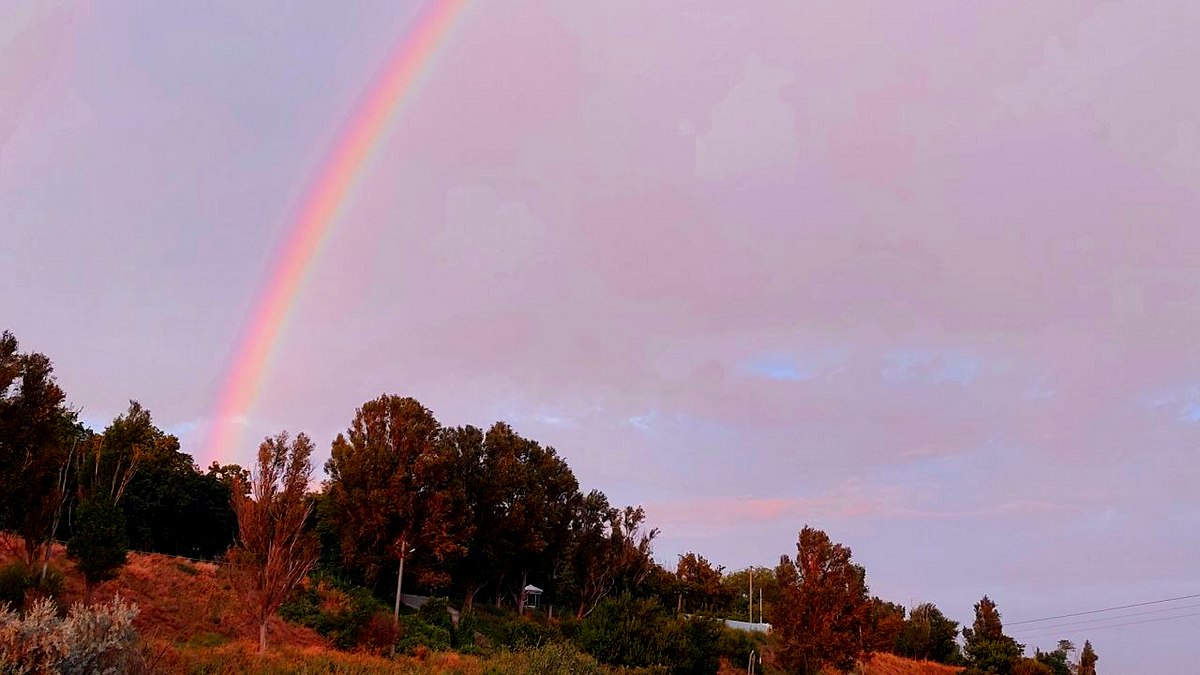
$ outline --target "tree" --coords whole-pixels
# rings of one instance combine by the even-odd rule
[[[869,606],[864,568],[852,562],[851,550],[844,545],[833,543],[824,531],[805,526],[799,534],[796,559],[783,555],[775,574],[781,589],[780,603],[775,612],[772,633],[778,659],[784,668],[806,675],[814,675],[827,666],[848,669],[862,653],[862,632],[866,626]]]
[[[1010,675],[1023,652],[1023,647],[1012,638],[1004,635],[1001,616],[994,602],[985,595],[975,606],[975,619],[972,628],[963,628],[964,646],[967,661],[970,666],[969,673],[996,673],[1000,675]]]
[[[85,578],[86,602],[90,603],[96,586],[103,581],[114,578],[125,563],[128,543],[125,516],[118,506],[145,455],[157,445],[165,442],[164,435],[153,427],[150,412],[135,401],[131,401],[127,413],[114,419],[103,434],[89,436],[80,446],[80,451],[71,453],[79,502],[78,515],[73,520],[67,554],[76,559]]]
[[[1070,654],[1076,650],[1073,644],[1070,640],[1060,640],[1056,649],[1049,652],[1044,652],[1035,649],[1035,660],[1047,667],[1053,675],[1073,675],[1070,660]]]
[[[406,560],[420,581],[431,586],[444,586],[450,582],[442,564],[462,553],[471,528],[459,477],[454,474],[455,465],[445,443],[440,442],[441,428],[431,412],[414,399],[386,394],[359,407],[348,431],[335,439],[326,469],[329,476],[323,510],[329,519],[325,526],[335,532],[344,563],[367,582],[377,585],[392,562],[397,564],[395,612],[398,616]]]
[[[722,585],[723,566],[714,567],[702,556],[690,552],[679,556],[676,571],[676,575],[683,611],[710,613],[726,609],[732,597],[731,591]]]
[[[730,612],[737,618],[750,617],[750,605],[751,575],[753,579],[753,617],[756,622],[770,622],[780,596],[780,588],[775,578],[774,569],[767,567],[752,567],[727,574],[722,581],[731,603]]]
[[[52,361],[40,353],[19,353],[19,344],[12,334],[6,331],[0,334],[0,494],[7,495],[0,503],[0,528],[15,529],[23,538],[23,561],[31,569],[44,553],[48,559],[53,532],[67,494],[63,478],[73,448],[79,441],[81,430],[74,412],[67,409],[64,394],[54,379]]]
[[[1078,675],[1097,675],[1096,664],[1098,658],[1089,641],[1085,640],[1085,644],[1081,651],[1078,669]]]
[[[613,592],[630,591],[639,586],[655,568],[652,558],[652,543],[659,533],[657,529],[643,530],[645,514],[641,507],[626,506],[623,510],[611,507],[606,496],[598,490],[593,490],[578,502],[570,526],[570,539],[564,555],[563,584],[566,594],[573,596],[577,604],[576,618],[582,619],[593,611],[600,601]]]
[[[896,650],[899,655],[914,659],[934,661],[954,665],[962,664],[962,656],[956,639],[959,631],[957,622],[950,620],[933,603],[923,603],[912,609],[896,641]]]
[[[265,653],[267,645],[267,624],[294,588],[301,582],[316,560],[316,540],[304,527],[312,509],[307,493],[313,470],[311,458],[313,444],[303,432],[291,440],[285,431],[272,438],[267,438],[260,446],[248,496],[241,486],[233,490],[232,501],[239,528],[237,543],[230,553],[233,580],[241,593],[252,616],[259,627],[259,653]]]
[[[868,652],[895,652],[897,648],[897,642],[905,627],[905,611],[904,607],[896,603],[885,601],[877,597],[872,597],[868,604],[866,616],[866,624],[863,630],[862,649]]]
[[[68,543],[67,554],[77,561],[77,565],[85,579],[85,604],[91,604],[96,586],[102,582],[116,577],[119,570],[126,562],[127,544],[124,519],[119,509],[106,495],[100,495],[81,502],[75,515],[73,533]]]

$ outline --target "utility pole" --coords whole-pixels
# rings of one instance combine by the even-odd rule
[[[753,615],[753,608],[754,590],[753,583],[754,567],[749,567],[749,594],[748,598],[749,600],[748,604],[749,612],[749,623],[753,624],[754,620]]]
[[[399,622],[399,612],[402,596],[402,585],[405,561],[407,554],[412,552],[416,549],[409,549],[406,543],[406,539],[401,539],[400,546],[400,553],[398,577],[395,601],[394,616],[394,621],[398,626]]]

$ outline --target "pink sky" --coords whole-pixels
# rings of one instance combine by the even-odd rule
[[[1200,9],[1188,3],[525,2],[473,4],[384,145],[315,266],[245,429],[244,462],[260,436],[282,428],[309,433],[324,448],[361,402],[386,391],[416,396],[449,425],[504,420],[565,454],[585,486],[602,488],[618,501],[644,503],[662,534],[659,559],[693,549],[728,567],[774,563],[808,522],[852,546],[875,592],[902,603],[930,600],[961,621],[985,592],[1014,620],[1199,592],[1200,302],[1200,88]],[[238,333],[301,194],[381,60],[415,15],[417,5],[381,1],[302,4],[121,2],[99,9],[17,0],[0,19],[0,326],[52,357],[71,400],[99,428],[136,397],[197,456]],[[1200,659],[1195,618],[1064,636],[1094,641],[1105,673],[1183,672]],[[1031,646],[1051,646],[1058,635],[1016,635]]]

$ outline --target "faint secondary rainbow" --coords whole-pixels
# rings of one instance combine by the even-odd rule
[[[431,0],[391,55],[377,80],[371,85],[302,201],[294,224],[279,247],[268,278],[258,296],[253,314],[248,319],[222,387],[205,446],[205,461],[228,461],[234,456],[246,414],[253,407],[282,330],[311,267],[353,189],[385,135],[391,121],[410,98],[417,83],[465,7],[469,0]]]

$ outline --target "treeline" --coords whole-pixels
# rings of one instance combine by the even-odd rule
[[[18,604],[31,587],[53,591],[52,542],[65,541],[90,590],[119,571],[128,548],[201,558],[224,557],[261,626],[260,643],[266,647],[267,620],[276,613],[318,629],[341,647],[416,645],[477,649],[481,635],[504,644],[568,640],[607,664],[634,667],[664,666],[671,673],[714,673],[720,657],[770,671],[816,674],[826,667],[848,668],[865,655],[879,651],[962,666],[970,673],[1095,675],[1095,653],[1087,643],[1078,656],[1066,641],[1056,651],[1023,657],[1023,647],[1003,632],[999,611],[986,596],[976,605],[974,626],[962,629],[930,603],[907,609],[869,594],[865,570],[852,561],[851,550],[810,526],[800,531],[795,556],[783,556],[775,568],[758,567],[730,573],[695,553],[681,555],[671,570],[654,561],[651,548],[659,531],[648,527],[642,507],[613,504],[600,490],[584,490],[559,453],[498,422],[487,428],[442,426],[431,411],[412,398],[384,395],[357,408],[346,432],[334,439],[321,488],[311,492],[313,445],[306,436],[282,433],[261,443],[253,472],[236,465],[197,467],[176,438],[155,426],[149,411],[135,402],[100,433],[84,427],[54,380],[52,363],[42,354],[20,352],[16,339],[5,331],[0,341],[0,528],[20,534],[22,574],[0,574],[0,599]],[[399,597],[414,592],[446,598],[463,612],[463,621],[444,626],[445,611],[400,616]],[[706,616],[772,623],[770,638],[734,632]],[[322,608],[317,588],[337,588],[350,608],[335,616]],[[536,609],[530,607],[529,587],[537,587]]]

